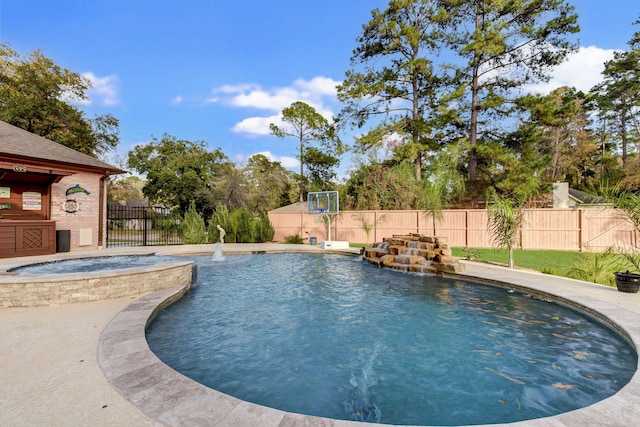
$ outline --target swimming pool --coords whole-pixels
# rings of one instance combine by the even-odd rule
[[[506,422],[546,416],[589,405],[614,393],[631,379],[638,359],[634,350],[620,336],[589,317],[561,305],[537,300],[509,290],[466,281],[405,274],[379,269],[346,256],[298,254],[268,255],[227,256],[225,262],[213,263],[207,258],[199,257],[200,273],[197,286],[185,297],[160,313],[147,331],[148,344],[162,360],[180,372],[208,386],[245,400],[289,411],[328,417],[400,424],[472,424]]]

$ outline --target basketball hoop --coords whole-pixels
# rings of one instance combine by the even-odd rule
[[[314,217],[314,223],[318,223],[325,222],[323,218],[327,217],[328,231],[327,233],[329,242],[331,239],[331,226],[332,216],[339,214],[339,208],[338,191],[323,191],[321,192],[309,192],[307,195],[308,213]]]
[[[312,215],[337,215],[339,211],[338,191],[324,191],[322,192],[311,192],[307,194],[308,209],[308,213]]]

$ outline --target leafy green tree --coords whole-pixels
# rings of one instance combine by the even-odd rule
[[[417,208],[424,210],[426,215],[430,217],[432,221],[432,226],[433,236],[436,236],[436,221],[442,219],[442,210],[455,203],[461,196],[464,191],[465,185],[464,177],[457,168],[460,156],[458,150],[454,148],[449,149],[445,148],[441,152],[438,157],[430,165],[430,170],[427,177],[422,182],[422,186],[418,195],[417,202]]]
[[[640,233],[640,191],[626,188],[622,181],[610,188],[606,183],[601,187],[600,192],[603,197],[625,216],[626,220],[634,227],[636,235]],[[622,248],[622,253],[627,262],[627,268],[634,268],[636,272],[640,272],[640,253],[638,253],[637,248],[632,248],[628,249]]]
[[[194,197],[211,187],[213,178],[218,175],[221,167],[227,160],[226,156],[218,149],[209,152],[204,142],[193,142],[186,140],[180,140],[165,133],[161,139],[154,138],[148,144],[137,146],[129,153],[128,163],[131,168],[146,176],[146,184],[143,189],[143,194],[152,202],[164,203],[169,206],[178,206],[182,212],[186,211]],[[196,209],[201,209],[209,203],[201,198],[195,201]]]
[[[412,164],[408,162],[387,161],[387,162],[364,165],[351,173],[350,177],[345,184],[345,205],[348,209],[357,210],[392,210],[415,209],[419,192],[420,193],[421,183],[415,179],[415,170]]]
[[[469,128],[468,147],[469,151],[468,176],[473,185],[477,185],[479,162],[478,146],[494,135],[501,133],[498,125],[508,110],[508,102],[516,90],[526,84],[548,79],[552,67],[562,62],[571,51],[575,49],[576,44],[568,41],[566,37],[579,31],[574,7],[563,0],[513,0],[505,1],[483,0],[441,0],[441,5],[450,14],[447,21],[448,37],[447,44],[452,54],[459,58],[450,65],[453,81],[458,87],[449,95],[449,102],[467,107],[468,119],[464,119],[462,110],[460,121],[468,120]]]
[[[247,189],[247,178],[243,171],[230,161],[223,161],[218,166],[215,175],[211,175],[211,184],[196,191],[197,199],[202,201],[202,205],[207,206],[207,211],[210,211],[212,207],[221,204],[232,210],[245,206],[247,204],[249,195]]]
[[[129,201],[143,197],[142,190],[144,183],[138,176],[129,176],[125,178],[116,180],[109,180],[107,183],[107,198],[109,202]]]
[[[251,216],[246,208],[242,207],[237,209],[232,212],[232,217],[235,217],[235,221],[236,227],[233,231],[235,235],[235,243],[250,243],[254,241],[254,239],[251,221]]]
[[[318,191],[329,190],[332,182],[336,176],[334,170],[339,164],[339,159],[336,157],[314,147],[307,147],[304,151],[303,155],[304,163],[307,164],[308,170],[307,178],[309,191]]]
[[[353,53],[351,60],[353,68],[346,73],[346,78],[338,88],[338,98],[347,104],[340,114],[341,121],[360,128],[373,117],[379,121],[369,135],[357,140],[365,149],[370,145],[381,145],[387,137],[399,137],[402,142],[396,153],[400,160],[408,159],[415,164],[415,179],[420,181],[423,167],[423,160],[428,150],[437,144],[430,122],[434,115],[437,91],[441,83],[433,71],[433,65],[428,55],[438,53],[441,36],[440,21],[443,13],[436,0],[392,0],[384,11],[372,10],[372,19],[363,26],[363,34],[356,40],[359,44]],[[365,68],[361,71],[356,68],[362,64]]]
[[[87,119],[82,112],[69,102],[88,100],[87,91],[90,87],[90,82],[78,74],[57,65],[40,51],[35,51],[24,59],[5,44],[0,44],[0,120],[56,142],[88,155],[99,156],[116,147],[119,141],[119,120],[109,114],[91,119]]]
[[[537,193],[550,188],[550,183],[544,181],[540,178],[548,162],[548,157],[540,155],[537,150],[538,138],[535,134],[531,134],[518,130],[498,139],[488,139],[482,144],[477,147],[478,171],[475,190],[483,188],[483,194],[497,194],[505,197],[518,196],[522,194]],[[476,194],[473,189],[470,194],[465,195],[466,200],[475,204],[473,198]],[[490,199],[486,195],[485,200]]]
[[[279,138],[290,137],[297,138],[299,145],[300,176],[305,178],[304,169],[305,161],[310,163],[319,159],[319,163],[312,163],[316,172],[316,177],[322,177],[323,173],[317,173],[321,169],[337,165],[339,159],[335,157],[341,153],[341,144],[336,132],[335,126],[320,114],[311,106],[303,102],[297,101],[282,111],[282,121],[286,124],[280,128],[274,124],[270,124],[271,133]],[[311,154],[306,153],[307,147],[314,142],[320,144]],[[302,184],[299,188],[299,201],[303,201],[305,190]],[[328,157],[333,157],[335,161],[327,161]],[[317,152],[323,153],[322,157],[318,158]],[[325,176],[331,172],[324,172]]]
[[[208,230],[208,242],[219,242],[220,233],[217,227],[219,225],[226,231],[225,242],[234,243],[261,243],[271,241],[275,235],[275,230],[269,219],[267,212],[264,211],[257,215],[253,215],[245,208],[240,208],[230,212],[225,206],[219,205],[216,209],[209,223]]]
[[[249,158],[244,168],[247,192],[247,208],[252,212],[267,212],[290,203],[288,195],[289,191],[295,184],[292,179],[291,173],[287,170],[278,162],[270,161],[264,154],[256,154]]]
[[[586,189],[595,184],[594,179],[600,179],[604,174],[604,165],[607,160],[598,144],[596,136],[590,128],[589,112],[586,106],[589,97],[573,88],[561,87],[546,95],[528,95],[516,100],[516,104],[526,112],[529,116],[521,126],[521,136],[527,134],[530,138],[537,139],[537,153],[540,158],[547,157],[549,161],[540,177],[546,182],[567,181],[573,189]]]

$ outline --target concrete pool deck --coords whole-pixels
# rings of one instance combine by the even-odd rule
[[[254,426],[372,426],[369,424],[302,416],[249,404],[211,390],[183,377],[159,362],[146,346],[144,327],[149,315],[161,301],[181,290],[167,289],[136,298],[128,298],[36,308],[0,308],[0,426],[48,425],[52,426],[179,425]],[[488,281],[508,282],[577,302],[612,319],[633,339],[637,348],[640,343],[640,294],[623,294],[612,288],[537,273],[467,262],[465,275]],[[589,407],[548,418],[510,424],[519,427],[564,426],[625,426],[637,424],[640,419],[640,375],[637,371],[631,382],[615,395]],[[79,251],[55,256],[66,257],[143,253],[204,255],[213,253],[213,245],[168,247],[120,248],[96,251]],[[300,250],[323,251],[308,245],[238,245],[224,244],[225,254]],[[0,260],[0,270],[39,261],[43,256],[16,259]]]

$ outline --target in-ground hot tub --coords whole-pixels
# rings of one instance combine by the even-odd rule
[[[137,256],[114,256],[60,259],[52,262],[44,262],[25,264],[0,272],[0,283],[1,303],[3,307],[29,307],[59,305],[69,303],[93,301],[139,295],[177,285],[190,286],[196,276],[197,266],[192,260],[184,260],[174,257],[157,257],[153,255]]]

